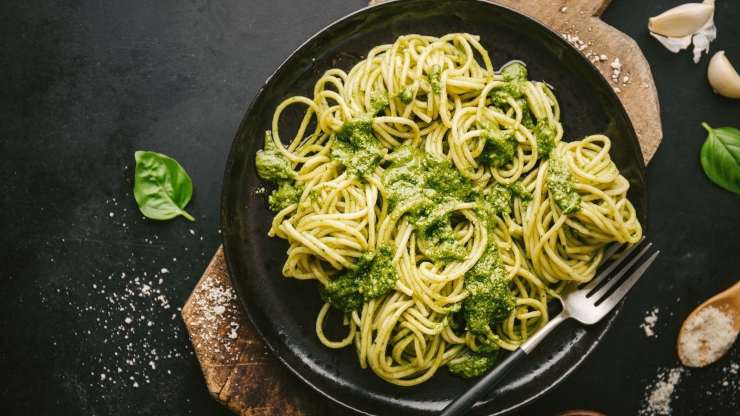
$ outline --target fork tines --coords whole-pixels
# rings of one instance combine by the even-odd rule
[[[643,237],[639,242],[629,247],[617,258],[612,260],[593,280],[581,289],[587,291],[586,297],[598,306],[608,300],[609,305],[603,305],[610,308],[623,297],[649,267],[658,255],[660,251],[652,250],[653,244]],[[604,258],[611,257],[622,245],[615,244],[606,250]],[[619,282],[620,285],[614,288]]]

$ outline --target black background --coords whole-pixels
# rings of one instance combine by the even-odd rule
[[[0,414],[140,415],[229,414],[209,397],[178,312],[220,241],[218,216],[223,167],[234,132],[250,99],[277,65],[307,37],[338,17],[364,6],[364,0],[293,1],[289,0],[93,1],[25,1],[4,1],[0,7],[0,281]],[[589,408],[615,415],[636,414],[658,373],[678,366],[673,343],[683,317],[706,298],[740,278],[740,198],[709,183],[698,164],[698,153],[706,135],[700,124],[740,126],[740,103],[713,95],[706,81],[707,56],[694,66],[688,52],[672,55],[646,34],[646,19],[682,1],[618,0],[607,9],[603,19],[636,39],[650,61],[660,96],[665,141],[648,168],[649,216],[647,234],[664,253],[631,293],[615,325],[588,361],[562,385],[519,414],[546,415],[570,408]],[[134,150],[152,149],[175,157],[193,177],[195,193],[188,209],[198,220],[193,224],[182,219],[161,223],[142,219],[131,194]],[[738,376],[728,376],[728,366],[739,361],[737,348],[709,369],[685,371],[673,402],[674,415],[732,415],[738,407]],[[711,50],[723,49],[740,68],[740,3],[719,0],[715,19],[720,33]],[[652,308],[658,307],[657,337],[647,338],[639,325]]]

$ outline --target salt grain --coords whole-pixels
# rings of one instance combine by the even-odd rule
[[[733,314],[709,305],[687,319],[679,335],[679,357],[684,365],[691,367],[703,367],[716,361],[727,352],[734,343],[738,335],[738,331],[734,327]]]
[[[676,387],[680,383],[684,370],[680,368],[674,368],[669,370],[659,372],[655,382],[649,387],[639,413],[640,416],[666,416],[672,413],[671,405]]]
[[[233,363],[238,361],[239,351],[236,341],[239,327],[238,320],[239,312],[236,300],[236,294],[232,288],[225,285],[212,275],[206,278],[199,288],[192,296],[192,302],[193,308],[190,314],[193,318],[190,323],[191,328],[192,342],[199,348],[207,351],[211,354],[219,356],[219,360],[223,363]],[[228,331],[224,333],[216,333],[212,330],[198,330],[197,327],[208,328],[217,328],[228,327]]]
[[[657,324],[659,308],[655,307],[644,317],[644,321],[640,326],[644,331],[646,336],[650,338],[655,336],[655,324]]]
[[[90,297],[81,304],[73,303],[75,298],[66,287],[61,298],[69,299],[69,306],[74,307],[80,322],[92,322],[91,326],[72,331],[77,336],[84,334],[86,338],[94,337],[106,348],[87,350],[80,365],[92,370],[89,388],[97,387],[104,391],[109,391],[113,385],[124,385],[135,388],[153,382],[153,370],[163,366],[159,363],[182,358],[187,354],[193,354],[182,326],[171,318],[170,303],[168,298],[175,288],[162,286],[161,271],[137,270],[135,265],[143,260],[132,255],[129,261],[131,269],[100,277],[92,276],[95,282],[85,294]],[[179,341],[174,344],[169,343],[173,338]]]

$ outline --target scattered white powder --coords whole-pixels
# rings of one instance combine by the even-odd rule
[[[192,296],[192,308],[191,315],[194,319],[190,321],[192,341],[197,348],[218,356],[223,364],[233,363],[239,360],[239,349],[236,342],[239,337],[239,326],[240,313],[236,298],[236,294],[233,288],[225,285],[214,275],[209,275]],[[212,330],[198,330],[197,327],[218,328],[228,328],[228,330],[218,333]]]
[[[720,400],[722,407],[733,409],[737,409],[740,389],[740,365],[736,362],[729,362],[722,367],[718,377],[712,377],[715,379],[707,385],[701,386],[706,388],[705,393],[709,400],[704,401],[708,404],[706,414],[720,414],[717,412],[713,412],[713,404]],[[715,375],[719,372],[715,369],[711,369]]]
[[[657,307],[655,307],[647,313],[642,324],[639,326],[644,330],[646,337],[655,337],[655,324],[657,323],[659,310]]]
[[[681,368],[672,368],[674,369],[660,371],[657,376],[656,381],[649,385],[641,407],[639,412],[639,416],[666,416],[672,414],[671,404],[674,397],[675,388],[680,382],[683,374],[685,370]]]
[[[64,300],[65,306],[73,311],[79,324],[71,335],[96,342],[82,342],[78,365],[90,375],[88,388],[108,392],[116,388],[135,388],[156,382],[173,360],[182,359],[193,353],[182,323],[178,321],[170,306],[170,296],[178,296],[177,287],[164,284],[166,279],[161,278],[170,271],[159,265],[141,269],[142,258],[132,253],[128,260],[124,259],[126,270],[100,275],[94,273],[91,277],[92,282],[81,291],[77,292],[67,287],[54,290],[60,294],[52,299],[41,296],[42,304],[57,308],[61,307],[56,303]],[[203,253],[204,258],[211,253]],[[150,241],[158,239],[155,235]]]
[[[679,335],[679,357],[684,365],[691,367],[703,367],[716,361],[727,352],[734,343],[738,335],[738,331],[734,327],[734,317],[731,312],[727,312],[712,306],[702,309],[696,314],[687,319]]]

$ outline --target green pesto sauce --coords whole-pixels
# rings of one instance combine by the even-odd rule
[[[577,212],[580,208],[581,197],[576,191],[569,168],[561,158],[551,156],[547,171],[547,184],[549,193],[554,200],[556,204],[564,214],[569,214]]]
[[[373,115],[376,115],[382,111],[389,106],[389,101],[387,95],[379,92],[374,92],[371,96],[371,106],[370,110]]]
[[[409,217],[411,221],[417,228],[418,247],[423,254],[434,261],[444,261],[461,260],[465,258],[467,254],[466,248],[455,239],[451,223],[450,212],[451,203],[436,206],[429,211],[429,207],[425,207]]]
[[[401,101],[401,102],[405,104],[409,104],[412,102],[413,98],[413,91],[411,87],[406,87],[400,92],[395,96]]]
[[[396,269],[392,262],[394,252],[389,246],[382,246],[375,252],[366,253],[359,258],[355,269],[348,270],[331,280],[328,285],[321,289],[321,295],[322,299],[338,309],[348,313],[359,309],[364,302],[383,296],[393,289],[398,278]]]
[[[359,177],[363,177],[372,173],[379,164],[382,159],[383,146],[375,136],[372,129],[372,119],[368,117],[363,117],[346,122],[336,135],[336,139],[331,149],[332,157],[344,165],[348,172]]]
[[[555,145],[555,139],[556,131],[549,123],[539,122],[533,129],[533,133],[536,138],[538,151],[541,157],[549,157]]]
[[[512,193],[510,189],[502,184],[495,183],[483,191],[483,201],[488,205],[486,205],[490,214],[497,215],[505,215],[511,213]]]
[[[449,371],[459,376],[467,378],[480,376],[492,368],[497,360],[497,351],[489,353],[481,353],[468,350],[465,350],[447,364]]]
[[[294,179],[295,175],[291,163],[278,151],[273,139],[270,131],[265,131],[264,148],[256,153],[256,167],[258,174],[262,179],[270,181],[277,182]]]
[[[435,64],[431,68],[427,75],[429,81],[434,94],[439,94],[441,91],[441,67]]]
[[[535,117],[533,115],[526,100],[527,99],[519,99],[518,102],[521,107],[522,111],[522,115],[521,124],[528,129],[532,129],[535,127],[536,123]]]
[[[533,197],[532,193],[525,189],[523,185],[519,182],[515,182],[509,186],[511,192],[513,197],[517,197],[524,201],[531,201]]]
[[[521,183],[517,182],[507,186],[502,184],[496,183],[488,187],[478,194],[478,208],[477,212],[480,217],[484,219],[489,219],[495,216],[504,216],[512,213],[514,199],[518,198],[525,204],[532,199],[532,194],[524,188]],[[491,221],[487,221],[489,226],[495,225]]]
[[[483,150],[479,158],[482,163],[497,168],[502,167],[511,162],[516,154],[517,142],[511,131],[505,131],[493,129],[487,129],[482,136],[485,141]]]
[[[511,213],[513,198],[517,197],[525,201],[531,199],[531,195],[519,182],[511,185],[494,184],[482,190],[474,189],[472,183],[459,172],[449,160],[412,147],[402,146],[390,155],[391,163],[384,171],[382,179],[390,211],[400,206],[404,206],[410,223],[415,227],[420,251],[433,261],[462,260],[467,254],[467,250],[455,239],[453,230],[455,219],[451,214],[453,205],[462,202],[476,202],[478,215],[485,221],[496,215],[506,215]]]
[[[463,311],[468,330],[474,334],[486,337],[492,334],[491,326],[506,318],[513,308],[515,303],[513,294],[510,290],[507,275],[501,257],[495,244],[489,244],[486,250],[474,267],[465,273],[465,288],[469,294],[463,301]]]
[[[281,182],[278,188],[271,193],[268,199],[268,202],[270,209],[276,212],[298,202],[303,192],[303,187],[293,185],[288,182]]]
[[[500,71],[501,74],[506,81],[512,81],[517,80],[526,81],[528,77],[528,72],[526,67],[523,63],[514,61],[505,65]]]
[[[494,105],[500,107],[508,105],[508,99],[511,98],[515,100],[520,99],[524,97],[524,87],[527,81],[516,79],[515,80],[507,81],[491,90],[489,94],[489,97]]]
[[[461,260],[467,255],[467,251],[454,237],[450,207],[459,202],[472,201],[475,195],[471,182],[460,174],[449,160],[427,153],[420,149],[403,146],[394,152],[391,157],[392,163],[385,171],[382,178],[391,210],[411,200],[415,202],[408,212],[408,220],[415,226],[420,250],[432,260]]]
[[[448,199],[464,201],[472,192],[472,183],[460,173],[449,160],[409,146],[401,146],[391,154],[391,164],[384,172],[382,179],[387,195],[390,209],[393,210],[397,206],[405,201],[415,198],[421,198],[425,203],[419,204],[423,208],[431,208],[437,203]],[[420,212],[424,216],[427,212]]]

